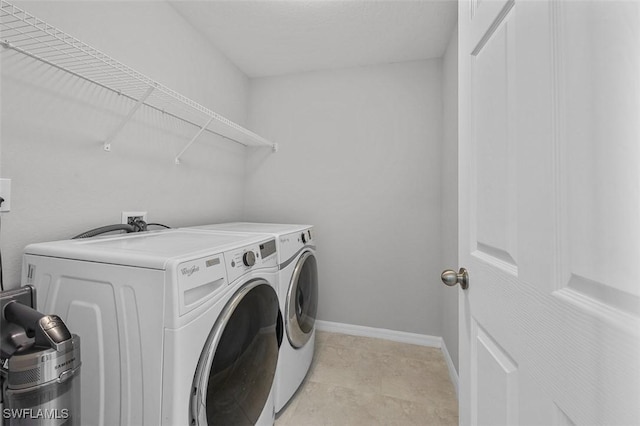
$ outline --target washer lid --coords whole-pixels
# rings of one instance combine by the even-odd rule
[[[123,234],[115,236],[85,239],[67,240],[33,244],[26,247],[23,253],[45,256],[113,264],[160,269],[166,269],[168,262],[172,260],[185,260],[222,252],[246,245],[264,241],[266,236],[247,233],[231,232],[214,233],[188,229],[169,230]]]

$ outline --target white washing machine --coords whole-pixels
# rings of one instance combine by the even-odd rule
[[[156,425],[274,424],[273,388],[281,336],[276,287],[278,275],[276,244],[273,236],[243,233],[215,233],[183,229],[29,245],[25,250],[22,283],[36,286],[40,311],[58,314],[71,330],[82,338],[82,425]]]
[[[267,233],[276,238],[279,273],[278,284],[278,295],[284,322],[285,336],[280,351],[276,375],[275,400],[275,408],[278,413],[292,397],[306,376],[313,358],[315,343],[315,321],[317,313],[318,295],[318,281],[315,240],[313,226],[305,225],[236,222],[230,223],[207,225],[191,228],[218,231]]]

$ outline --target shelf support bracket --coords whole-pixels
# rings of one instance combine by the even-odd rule
[[[113,140],[122,129],[131,119],[135,113],[144,103],[154,90],[154,86],[150,86],[144,94],[136,103],[132,109],[130,110],[128,114],[112,132],[109,136],[105,141],[103,146],[105,151],[111,151],[111,143]]]
[[[175,158],[175,164],[180,164],[180,158],[190,147],[200,136],[213,120],[215,116],[211,116],[205,125],[201,127],[199,131],[197,133]]]

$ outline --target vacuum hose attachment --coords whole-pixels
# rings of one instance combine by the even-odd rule
[[[71,340],[72,336],[65,324],[57,315],[45,315],[26,305],[13,301],[6,305],[3,313],[6,320],[24,328],[28,337],[35,337],[35,346],[60,350],[64,342]]]

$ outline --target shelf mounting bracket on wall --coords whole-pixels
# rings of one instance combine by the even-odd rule
[[[131,119],[135,113],[144,103],[154,90],[154,86],[150,86],[140,99],[136,103],[127,115],[115,129],[111,133],[104,143],[104,151],[111,151],[111,143],[116,136]]]
[[[201,127],[197,134],[190,141],[175,158],[175,164],[179,165],[180,163],[180,158],[190,147],[199,137],[209,125],[210,125],[214,118],[215,117],[211,116],[205,125]]]

